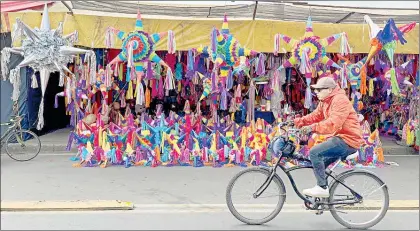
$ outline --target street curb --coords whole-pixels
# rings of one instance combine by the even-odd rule
[[[75,201],[1,201],[1,211],[15,212],[30,211],[94,211],[117,210],[130,210],[134,209],[134,203],[130,202],[115,200],[79,200]]]
[[[67,145],[63,144],[45,144],[41,143],[41,148],[40,152],[43,153],[55,153],[59,152],[59,153],[63,152],[64,153],[77,153],[78,149],[76,148],[74,144],[70,151],[66,151]],[[5,149],[3,146],[1,149],[2,153],[6,153]],[[30,143],[29,145],[31,145]]]

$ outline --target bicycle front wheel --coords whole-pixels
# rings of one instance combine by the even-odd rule
[[[8,155],[13,159],[17,161],[28,161],[34,159],[39,153],[41,149],[41,143],[39,138],[36,134],[31,131],[27,130],[16,130],[11,133],[8,137],[6,141],[6,146],[5,148]]]
[[[382,180],[372,173],[365,171],[356,170],[342,175],[331,185],[329,202],[333,204],[328,206],[334,219],[344,226],[351,229],[366,229],[372,227],[382,220],[387,212],[389,205],[389,193],[386,185]],[[355,201],[355,197],[341,182],[363,197],[363,200],[359,203],[340,205],[334,205],[333,203],[343,203]]]
[[[283,181],[276,175],[265,191],[257,198],[254,198],[253,195],[263,184],[270,175],[270,172],[266,169],[260,168],[250,168],[242,171],[232,178],[228,185],[226,193],[226,199],[227,205],[231,213],[239,220],[247,224],[254,225],[258,225],[266,223],[276,217],[281,210],[285,201],[286,195],[285,187]]]

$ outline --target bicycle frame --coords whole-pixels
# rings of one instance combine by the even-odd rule
[[[280,164],[281,158],[281,154],[280,157],[277,161],[275,165],[270,169],[270,176],[266,180],[257,190],[253,195],[254,198],[258,198],[267,188],[270,184],[272,180],[275,176],[277,167],[279,167],[287,176],[296,194],[306,203],[310,204],[314,204],[314,208],[316,208],[320,205],[331,205],[348,204],[352,204],[359,203],[363,198],[362,196],[353,190],[344,183],[339,180],[333,175],[328,171],[326,171],[327,177],[327,181],[330,176],[334,180],[350,190],[350,191],[357,199],[353,201],[343,202],[334,202],[330,203],[318,202],[313,201],[307,198],[302,194],[300,193],[292,176],[290,173],[295,170],[308,168],[313,169],[313,166],[297,166],[289,168],[286,168]],[[336,163],[335,167],[339,163]]]
[[[14,123],[8,122],[10,123],[4,123],[0,124],[0,126],[9,126],[7,130],[4,135],[0,137],[0,143],[2,147],[4,142],[5,142],[5,138],[7,138],[10,133],[14,130],[16,129],[16,124]]]

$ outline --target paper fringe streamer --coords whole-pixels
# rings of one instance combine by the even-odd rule
[[[312,75],[312,67],[310,63],[310,60],[308,55],[309,51],[308,49],[305,49],[302,54],[301,57],[301,63],[299,67],[299,71],[303,74],[306,76],[304,77],[310,77],[307,75]]]
[[[59,82],[59,87],[63,87],[64,85],[64,75],[61,71],[60,73]]]
[[[7,80],[7,76],[9,73],[8,65],[10,61],[11,52],[9,51],[12,50],[8,47],[5,47],[1,52],[1,72],[2,70],[3,80],[5,81]]]
[[[372,77],[370,80],[369,78],[369,96],[372,97],[373,96],[374,88],[374,81]]]
[[[20,68],[14,68],[10,73],[10,81],[13,86],[12,100],[15,101],[17,101],[19,97],[20,93],[20,81],[21,83],[20,76]]]
[[[233,75],[231,70],[229,70],[228,76],[227,78],[226,89],[232,89],[233,85]]]
[[[274,38],[274,55],[276,55],[277,56],[280,51],[280,48],[281,38],[282,40],[281,36],[283,35],[279,34],[276,34]]]
[[[175,72],[175,76],[176,80],[180,81],[181,79],[182,81],[182,65],[179,61],[176,65]]]
[[[175,89],[175,80],[174,82],[173,74],[170,68],[168,68],[167,71],[166,75],[165,82],[166,95],[168,96],[169,94],[169,90],[171,90]]]
[[[210,56],[215,56],[217,53],[217,31],[215,27],[213,27],[211,35],[211,52]],[[214,58],[216,57],[211,57]]]
[[[96,59],[96,55],[94,51],[90,51],[86,53],[84,62],[87,62],[90,74],[90,83],[93,84],[96,82],[97,66]]]
[[[392,94],[396,95],[397,97],[400,93],[400,89],[397,81],[395,70],[395,68],[391,68],[389,71],[391,76],[390,78],[391,84],[391,88]]]
[[[306,83],[307,85],[305,95],[304,107],[307,109],[310,109],[312,105],[312,96],[310,86],[311,82],[311,78],[306,78]]]
[[[31,88],[35,89],[38,88],[38,83],[35,73],[34,73],[31,78]]]
[[[105,32],[105,44],[106,48],[110,48],[114,47],[114,42],[115,40],[114,35],[115,37],[114,30],[114,29],[110,27],[108,27]]]
[[[176,46],[175,35],[173,31],[171,30],[169,30],[168,33],[168,38],[167,42],[168,52],[170,54],[175,54],[176,50]]]
[[[265,73],[265,55],[263,53],[259,53],[261,54],[259,55],[256,69],[256,74],[259,75],[264,75]]]
[[[361,77],[360,88],[360,92],[363,96],[364,95],[367,93],[367,88],[366,84],[367,76],[366,77],[367,73],[366,66],[365,64],[361,69],[360,75]]]
[[[344,64],[344,65],[341,71],[340,71],[341,87],[342,89],[346,89],[348,88],[347,79],[347,64]]]
[[[340,54],[344,56],[345,55],[351,54],[352,52],[351,48],[348,41],[348,37],[346,33],[344,31],[341,36],[341,37]]]
[[[44,111],[44,97],[42,97],[39,107],[38,116],[38,120],[37,129],[40,130],[43,128],[44,124],[44,119],[43,115]]]

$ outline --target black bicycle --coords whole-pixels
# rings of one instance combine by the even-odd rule
[[[314,210],[318,216],[325,211],[330,211],[332,215],[339,223],[348,228],[357,229],[366,229],[375,225],[383,219],[389,207],[389,195],[387,185],[376,175],[370,171],[359,169],[353,169],[337,174],[334,170],[342,160],[338,159],[331,168],[327,168],[326,173],[329,180],[329,190],[330,196],[327,198],[315,198],[303,195],[299,191],[291,174],[293,170],[313,168],[309,160],[300,159],[294,154],[296,147],[296,142],[300,142],[301,133],[300,129],[290,128],[293,124],[289,122],[285,122],[278,125],[285,133],[278,138],[283,139],[284,145],[278,159],[273,167],[254,167],[243,170],[234,176],[229,183],[226,192],[226,199],[227,205],[232,214],[239,220],[247,224],[256,225],[267,223],[276,217],[282,209],[286,198],[286,190],[283,181],[276,172],[277,166],[287,175],[296,194],[302,199],[307,210]],[[299,161],[306,164],[297,165],[290,167],[284,164],[284,160],[290,160]],[[241,193],[248,201],[234,197],[237,191],[245,189],[245,193]],[[346,157],[346,160],[354,159],[358,156],[357,152]],[[256,204],[249,203],[249,200],[257,201]],[[259,217],[254,218],[250,218],[251,214]],[[355,216],[349,219],[350,214]],[[268,201],[273,198],[276,201]],[[287,131],[284,127],[289,127]],[[246,178],[251,175],[251,179]]]

